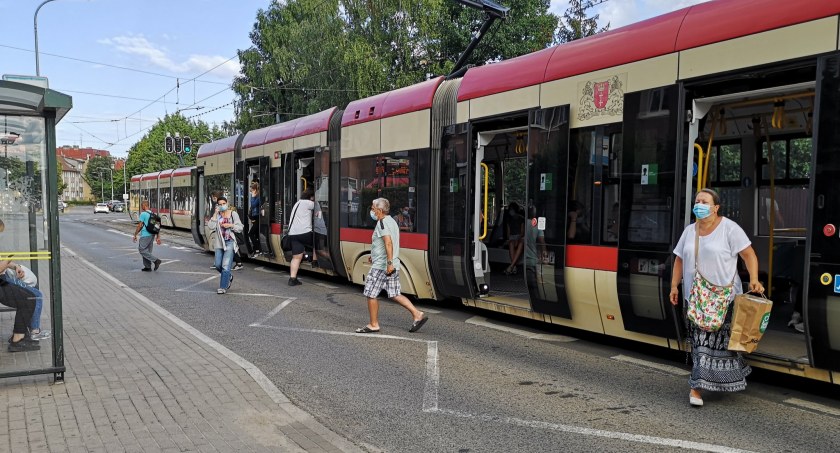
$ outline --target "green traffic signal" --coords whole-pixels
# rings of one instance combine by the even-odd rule
[[[192,148],[191,145],[191,138],[187,136],[186,136],[184,137],[183,138],[183,152],[186,153],[191,153]]]

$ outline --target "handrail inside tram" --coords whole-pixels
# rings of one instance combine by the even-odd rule
[[[483,233],[479,236],[479,240],[484,240],[487,235],[488,231],[487,224],[489,195],[489,169],[487,165],[483,162],[480,164],[484,171],[484,192],[483,213],[484,213],[482,221],[483,223]]]

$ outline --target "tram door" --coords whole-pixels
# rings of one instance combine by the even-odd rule
[[[473,180],[472,157],[470,150],[470,124],[464,123],[447,127],[444,131],[439,162],[440,167],[438,184],[435,189],[438,193],[439,209],[432,212],[439,217],[432,224],[438,227],[436,248],[432,252],[433,260],[432,271],[436,278],[436,284],[443,293],[455,297],[473,299],[476,294],[476,287],[473,278],[473,254],[471,237],[464,232],[470,232],[473,227],[471,213],[473,202],[470,184]]]
[[[284,232],[287,232],[290,224],[292,211],[295,204],[306,190],[310,189],[314,190],[314,178],[313,151],[303,151],[284,155],[284,192]]]
[[[530,112],[528,125],[528,161],[526,215],[523,257],[523,269],[532,307],[535,311],[571,319],[571,313],[566,291],[564,267],[565,263],[567,235],[566,201],[568,197],[566,171],[569,160],[569,105]]]
[[[205,221],[204,214],[206,212],[208,199],[205,193],[204,172],[204,167],[200,167],[191,169],[191,181],[193,185],[192,193],[197,197],[192,205],[193,209],[191,215],[191,232],[196,244],[206,248],[207,244],[206,239],[203,234]]]
[[[840,371],[840,232],[840,190],[837,183],[840,178],[840,130],[837,126],[840,121],[840,55],[835,54],[820,59],[817,70],[817,82],[814,135],[815,145],[812,161],[813,176],[810,185],[813,195],[810,199],[811,226],[806,246],[806,259],[810,258],[810,264],[806,266],[805,285],[806,336],[810,337],[810,350],[813,366],[825,369]]]
[[[270,159],[266,157],[259,158],[238,162],[236,167],[235,198],[235,205],[243,223],[245,237],[249,237],[252,228],[258,228],[259,250],[252,250],[251,240],[246,240],[246,248],[249,254],[257,251],[269,257],[274,256],[269,243],[270,223],[270,218],[267,207],[269,207],[272,181],[270,179]],[[261,201],[259,215],[255,223],[251,223],[250,214],[251,199],[250,190],[251,184],[255,181],[259,181],[259,196]]]
[[[318,258],[318,266],[324,269],[335,270],[331,252],[329,231],[330,197],[330,174],[331,166],[330,151],[328,147],[317,147],[314,152],[313,169],[313,189],[315,197],[315,209],[313,215],[313,242]]]
[[[683,214],[674,207],[674,196],[677,188],[675,174],[676,165],[677,129],[679,123],[678,92],[676,85],[624,95],[623,152],[621,167],[619,215],[623,226],[619,229],[617,283],[620,308],[625,330],[665,337],[676,338],[673,316],[668,299],[674,239],[675,219]]]

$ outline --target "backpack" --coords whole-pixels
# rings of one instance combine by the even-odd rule
[[[161,219],[159,215],[151,211],[147,211],[150,215],[148,220],[145,226],[146,231],[151,234],[156,235],[160,233],[161,227]]]

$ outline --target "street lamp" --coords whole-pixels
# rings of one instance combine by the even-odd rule
[[[56,0],[44,0],[38,7],[35,12],[34,17],[34,27],[35,47],[36,69],[36,76],[40,76],[39,57],[38,37],[37,26],[37,16],[40,9],[47,3],[51,2]]]

